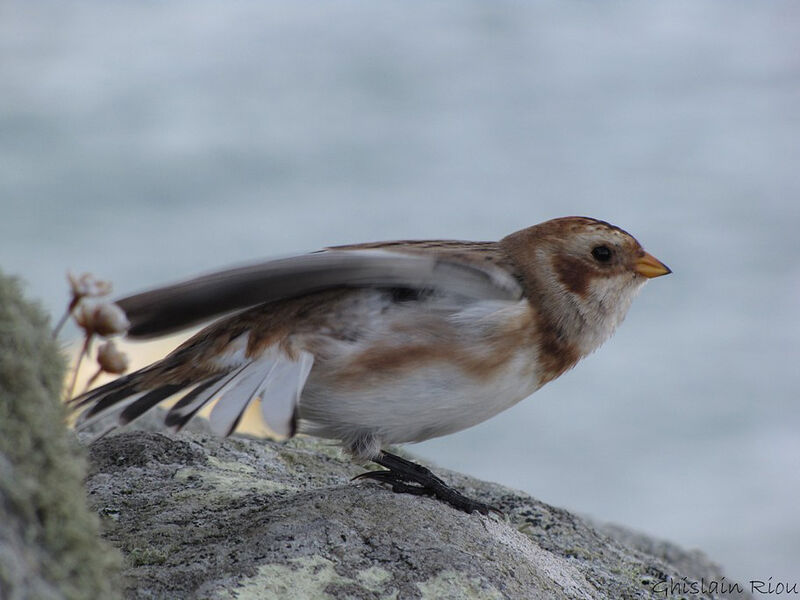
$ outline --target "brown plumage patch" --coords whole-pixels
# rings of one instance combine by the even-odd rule
[[[619,228],[606,222],[584,217],[564,217],[546,222],[517,231],[505,237],[497,245],[507,257],[513,269],[520,269],[524,271],[531,268],[530,263],[534,260],[536,249],[545,245],[557,245],[577,233],[588,233],[594,231],[614,232],[615,235],[622,234],[622,239],[628,239],[634,248],[639,248],[639,244],[630,234]]]
[[[480,361],[475,360],[467,353],[448,343],[421,343],[417,344],[387,344],[377,345],[359,354],[352,360],[347,368],[343,369],[336,375],[339,380],[349,380],[401,371],[412,371],[420,368],[424,368],[440,362],[446,362],[458,365],[467,370],[479,366]]]
[[[533,233],[538,237],[548,237],[553,236],[562,238],[577,232],[581,233],[593,231],[614,231],[625,235],[632,238],[629,233],[620,228],[605,221],[600,220],[588,217],[574,216],[570,216],[554,219],[535,225],[511,234],[509,237],[524,233]]]
[[[571,292],[581,297],[585,297],[588,293],[591,280],[597,274],[589,268],[586,262],[572,256],[561,254],[556,254],[553,259],[553,267],[560,282]]]
[[[214,364],[212,360],[225,350],[232,341],[247,331],[243,328],[235,326],[227,319],[223,319],[196,334],[182,344],[162,360],[147,368],[142,374],[138,388],[146,389],[165,384],[182,384],[187,385],[192,382],[201,380],[216,373],[221,373],[225,371]],[[227,328],[222,324],[230,324],[234,326]]]
[[[541,385],[553,380],[574,366],[581,357],[577,347],[565,341],[557,329],[543,317],[539,317],[537,321],[539,334],[538,338],[539,362],[540,370],[539,381]]]
[[[247,356],[256,356],[272,345],[278,344],[291,358],[295,358],[296,349],[291,345],[290,335],[329,331],[336,337],[346,338],[351,335],[347,330],[351,325],[345,320],[336,318],[343,300],[358,294],[359,290],[343,289],[336,289],[270,303],[249,310],[239,316],[245,327],[251,331],[247,351]]]
[[[428,337],[425,341],[414,343],[387,343],[377,344],[354,357],[346,367],[336,374],[340,381],[360,381],[367,378],[407,372],[443,364],[449,364],[461,370],[464,374],[477,380],[486,380],[497,376],[520,352],[532,347],[534,332],[532,326],[533,319],[529,311],[524,314],[507,322],[490,333],[477,345],[474,340],[466,340],[458,335],[458,330],[440,331],[430,337],[431,330],[421,323],[409,323],[405,329],[405,333]],[[535,365],[531,364],[531,375],[535,374]]]
[[[350,290],[334,290],[297,298],[268,303],[216,321],[190,338],[164,359],[151,367],[141,380],[141,389],[165,384],[197,381],[214,374],[228,371],[216,365],[216,359],[225,353],[230,345],[242,335],[249,334],[246,356],[256,356],[273,344],[278,344],[290,358],[295,358],[296,349],[291,345],[289,337],[292,333],[310,331],[327,326],[326,320],[330,318],[329,307],[351,292]]]

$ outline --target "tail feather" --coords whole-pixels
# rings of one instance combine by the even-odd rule
[[[279,363],[270,358],[253,361],[242,370],[240,375],[228,383],[220,393],[224,397],[224,401],[219,401],[214,407],[209,417],[211,428],[214,433],[225,436],[230,435],[240,420],[242,415],[249,404],[255,398],[265,381],[271,377],[276,367]]]
[[[187,384],[169,384],[151,391],[127,406],[120,414],[118,418],[120,425],[125,425],[137,418],[150,409],[154,407],[164,400],[185,388]]]
[[[296,430],[297,422],[296,413],[302,392],[314,362],[314,357],[310,353],[301,352],[297,360],[292,362],[281,361],[276,363],[269,376],[264,381],[258,395],[262,398],[261,409],[263,419],[273,431],[280,435],[289,437],[293,436]]]
[[[128,406],[133,403],[146,393],[146,391],[132,393],[132,394],[113,405],[100,412],[95,412],[89,416],[90,408],[83,411],[78,417],[75,424],[76,429],[80,431],[84,430],[97,421],[115,414],[118,414]],[[117,423],[112,426],[113,429],[119,424]],[[105,435],[105,432],[99,436]]]
[[[201,389],[195,389],[181,400],[189,400],[180,406],[176,405],[170,411],[167,416],[166,424],[173,427],[177,431],[183,428],[188,421],[192,418],[207,404],[219,396],[223,396],[229,384],[251,363],[249,363],[225,374],[215,380],[209,385],[205,386]],[[220,402],[224,402],[224,398],[220,398]],[[169,417],[174,414],[174,418]]]
[[[101,398],[115,391],[131,385],[135,376],[141,372],[137,372],[124,376],[120,377],[102,386],[95,388],[69,400],[68,403],[72,409],[76,410]]]
[[[199,411],[205,403],[199,405],[187,412],[182,412],[181,410],[194,402],[196,398],[223,378],[223,374],[201,383],[177,402],[169,411],[165,418],[165,424],[169,427],[171,427],[178,431],[183,428],[188,421]]]
[[[77,407],[92,403],[90,407],[82,413],[81,419],[86,420],[109,410],[119,403],[138,393],[148,391],[138,389],[136,381],[132,381],[119,388],[114,387],[110,390],[104,391],[89,399],[78,403]],[[97,388],[101,390],[104,388]]]
[[[176,383],[159,383],[153,376],[159,364],[156,364],[126,375],[89,391],[69,401],[72,409],[80,412],[76,424],[79,429],[84,429],[98,419],[117,414],[118,424],[125,425],[162,401],[195,383],[189,379]]]
[[[211,430],[221,435],[230,435],[238,426],[246,409],[254,399],[260,398],[263,419],[272,431],[283,436],[291,436],[295,431],[297,408],[304,385],[314,362],[314,356],[303,350],[291,356],[276,345],[270,347],[255,357],[246,357],[243,348],[235,347],[225,356],[212,362],[199,361],[185,352],[181,354],[175,353],[166,359],[85,393],[70,402],[73,407],[81,411],[76,424],[81,430],[104,416],[117,415],[117,425],[126,425],[163,401],[182,392],[186,393],[169,409],[164,423],[178,432],[204,407],[217,400],[210,416]]]

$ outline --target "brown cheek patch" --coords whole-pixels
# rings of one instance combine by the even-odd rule
[[[553,260],[553,268],[560,282],[571,292],[581,297],[585,297],[589,290],[590,281],[593,277],[593,273],[587,269],[586,264],[581,260],[571,257],[557,254]]]

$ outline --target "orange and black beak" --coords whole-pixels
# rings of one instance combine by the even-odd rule
[[[649,278],[653,278],[668,274],[672,272],[669,268],[649,253],[645,253],[643,256],[636,260],[634,268],[636,272],[645,277]]]

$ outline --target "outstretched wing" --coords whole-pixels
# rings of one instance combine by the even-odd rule
[[[331,250],[287,258],[226,270],[120,299],[116,302],[125,312],[131,324],[128,335],[135,338],[155,337],[183,329],[222,314],[272,301],[289,298],[338,287],[402,288],[440,290],[478,300],[493,299],[520,299],[522,291],[514,276],[506,270],[489,264],[474,264],[435,254],[409,254],[378,249],[358,250]]]

